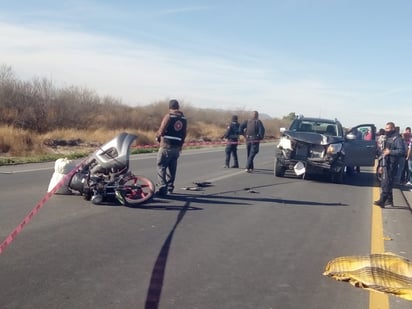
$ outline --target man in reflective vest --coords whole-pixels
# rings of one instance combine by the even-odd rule
[[[164,116],[159,129],[156,134],[156,138],[160,145],[157,157],[157,168],[158,187],[157,195],[164,196],[173,192],[177,168],[177,162],[186,137],[187,125],[187,121],[183,113],[179,109],[179,102],[176,100],[169,100],[169,113]]]

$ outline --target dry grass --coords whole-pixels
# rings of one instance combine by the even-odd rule
[[[100,97],[92,90],[74,86],[58,88],[50,80],[37,78],[27,81],[18,80],[11,67],[4,65],[0,68],[0,156],[6,157],[38,155],[55,153],[62,144],[53,142],[59,141],[81,142],[82,146],[91,146],[101,145],[121,132],[129,132],[138,135],[137,146],[154,145],[156,131],[164,115],[168,112],[168,99],[163,100],[143,106],[129,106],[124,104],[118,99],[108,96]],[[233,113],[238,115],[240,123],[251,116],[251,111],[240,109],[230,111],[194,107],[188,102],[181,100],[180,105],[188,121],[188,129],[187,142],[217,141],[224,133]],[[280,126],[284,126],[285,120],[281,119],[263,119],[268,137],[274,137],[278,134]]]
[[[63,129],[60,129],[52,131],[39,135],[40,138],[43,142],[49,140],[75,140],[80,139],[83,144],[101,144],[108,141],[113,137],[124,131],[140,136],[142,134],[137,130],[133,129],[127,130],[111,130],[107,129],[93,130],[64,129]]]
[[[61,129],[41,134],[31,132],[6,126],[0,126],[0,156],[5,157],[24,157],[38,155],[44,155],[54,153],[62,153],[68,149],[72,152],[77,152],[81,149],[88,151],[106,142],[120,133],[125,131],[137,135],[136,146],[145,146],[155,144],[155,131],[145,131],[133,129],[113,130],[102,129],[100,130],[89,130]],[[217,126],[211,125],[193,124],[193,130],[190,131],[187,138],[188,141],[211,140],[217,140],[222,134],[222,129]],[[79,147],[70,147],[50,146],[53,141],[70,141],[77,140],[81,143]]]
[[[155,145],[155,130],[148,131],[133,129],[109,129],[89,130],[67,129],[58,129],[42,134],[15,128],[8,126],[0,126],[0,157],[20,157],[39,156],[51,154],[86,152],[93,150],[96,146],[101,145],[120,133],[125,131],[137,135],[136,146]],[[205,123],[201,121],[189,123],[189,127],[187,139],[188,142],[199,141],[216,141],[220,139],[226,129],[226,126],[217,124]],[[276,137],[279,131],[279,127],[287,125],[287,121],[273,120],[264,120],[267,135],[269,137]],[[57,141],[61,140],[66,141],[77,140],[81,144],[77,147],[70,147],[50,146],[50,141]]]
[[[11,156],[25,156],[36,153],[43,153],[43,144],[41,141],[41,137],[28,131],[23,130],[5,126],[0,126],[0,153],[6,153]]]

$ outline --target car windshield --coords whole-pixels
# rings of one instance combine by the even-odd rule
[[[333,136],[337,136],[338,129],[336,124],[329,121],[313,120],[308,120],[304,119],[306,120],[297,121],[293,122],[293,123],[290,128],[291,131],[302,132],[310,132],[323,134]]]

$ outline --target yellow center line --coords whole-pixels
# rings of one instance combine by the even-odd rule
[[[371,253],[385,253],[384,242],[383,224],[382,215],[382,209],[378,206],[373,205],[372,208],[371,245]],[[387,294],[371,291],[369,295],[369,309],[389,309],[389,299]],[[380,187],[373,187],[373,200],[379,199],[380,195]]]

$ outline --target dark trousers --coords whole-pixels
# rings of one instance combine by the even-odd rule
[[[180,155],[180,148],[175,147],[173,148],[160,148],[158,152],[157,159],[157,174],[159,189],[159,191],[164,193],[168,190],[174,190],[174,183],[176,175],[177,167],[177,162]]]
[[[225,152],[226,155],[225,160],[225,166],[227,166],[229,167],[231,156],[233,157],[233,166],[239,167],[238,160],[237,150],[238,142],[236,141],[228,141],[228,144],[226,145]]]
[[[256,155],[259,151],[259,144],[261,143],[254,141],[247,141],[246,147],[247,149],[247,156],[246,169],[254,169],[254,159]]]
[[[393,186],[394,180],[397,174],[397,165],[391,164],[386,164],[388,165],[383,167],[383,171],[381,183],[381,195],[380,200],[383,201],[393,201]]]

